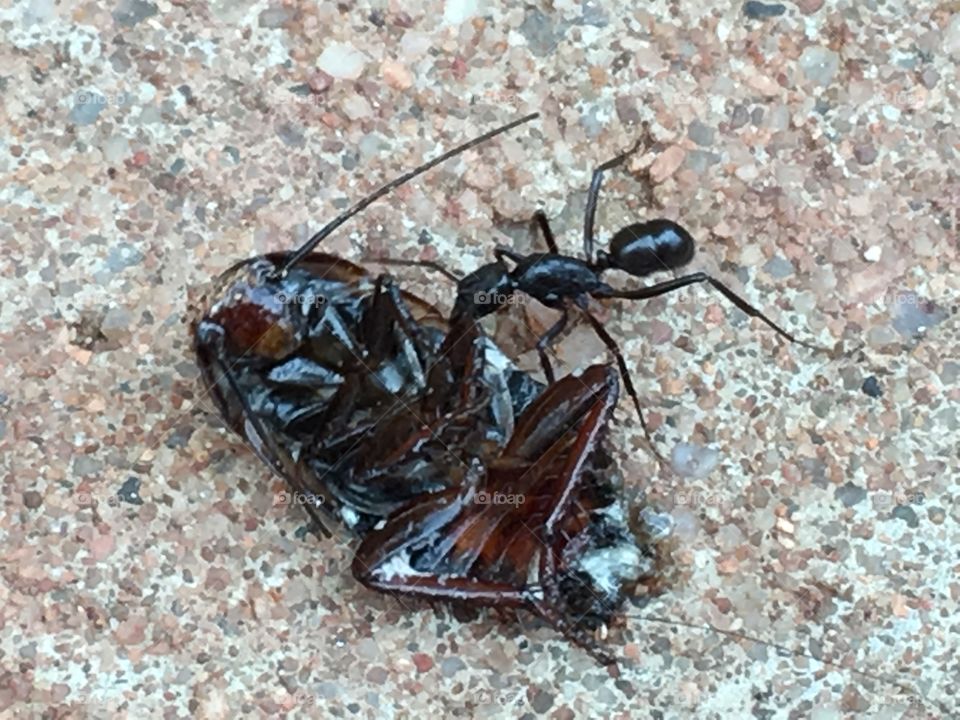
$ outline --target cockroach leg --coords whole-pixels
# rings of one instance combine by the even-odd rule
[[[296,462],[272,441],[271,437],[251,408],[231,369],[218,357],[209,357],[211,373],[219,370],[221,378],[226,381],[239,404],[243,409],[243,428],[241,434],[246,437],[251,447],[264,463],[268,465],[274,473],[286,481],[291,489],[302,497],[309,498],[314,496],[297,477],[302,473]],[[332,534],[320,517],[317,507],[327,514],[329,519],[333,519],[332,513],[325,503],[314,505],[305,502],[303,505],[311,519],[325,537],[330,538]]]
[[[403,300],[399,289],[392,277],[388,275],[379,275],[377,281],[384,289],[389,300],[388,311],[394,315],[405,336],[410,338],[420,361],[420,366],[425,369],[428,365],[428,356],[431,350],[422,327],[413,317],[409,309]]]

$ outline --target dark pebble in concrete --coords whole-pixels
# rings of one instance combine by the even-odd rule
[[[919,519],[915,511],[910,507],[906,505],[898,505],[892,512],[893,516],[906,522],[909,527],[914,528],[919,527]]]
[[[785,13],[786,8],[783,4],[777,3],[766,3],[752,0],[743,4],[743,11],[746,16],[752,19],[760,19],[780,16]]]
[[[139,494],[140,482],[138,478],[130,476],[123,484],[117,493],[118,497],[125,502],[132,504],[139,505],[143,504],[143,501]]]
[[[882,396],[883,390],[875,376],[870,376],[864,380],[861,389],[865,394],[871,397],[877,398]]]
[[[23,505],[29,509],[37,509],[42,505],[43,499],[41,494],[36,491],[27,491],[23,493]]]
[[[848,481],[846,484],[837,488],[834,495],[843,503],[845,507],[852,507],[858,504],[864,500],[867,494],[865,489],[857,486]]]

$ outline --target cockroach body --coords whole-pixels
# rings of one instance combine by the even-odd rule
[[[504,443],[511,433],[514,417],[539,389],[539,384],[513,366],[471,320],[451,335],[438,309],[398,288],[388,276],[372,276],[358,266],[335,256],[313,253],[281,277],[274,271],[288,256],[280,252],[239,263],[221,276],[218,299],[195,327],[195,346],[205,384],[226,423],[243,437],[258,455],[306,499],[304,503],[318,521],[316,510],[335,515],[361,533],[417,497],[445,489],[455,482],[435,458],[459,447],[468,455],[481,442]]]

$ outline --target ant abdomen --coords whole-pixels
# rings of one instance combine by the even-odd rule
[[[686,264],[693,258],[695,247],[694,239],[683,227],[674,222],[664,219],[657,219],[627,226],[616,233],[611,240],[609,252],[599,252],[598,263],[608,267],[622,270],[634,276],[644,276],[667,269],[675,269]]]

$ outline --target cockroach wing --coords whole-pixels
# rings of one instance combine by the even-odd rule
[[[588,368],[581,376],[567,376],[544,391],[517,420],[515,432],[500,455],[483,468],[477,462],[467,474],[469,480],[464,487],[453,488],[413,504],[390,518],[385,525],[365,538],[354,559],[354,575],[370,588],[434,597],[524,605],[533,604],[540,589],[563,561],[564,546],[590,522],[590,494],[578,488],[584,467],[617,401],[617,375],[609,366],[599,365]]]

